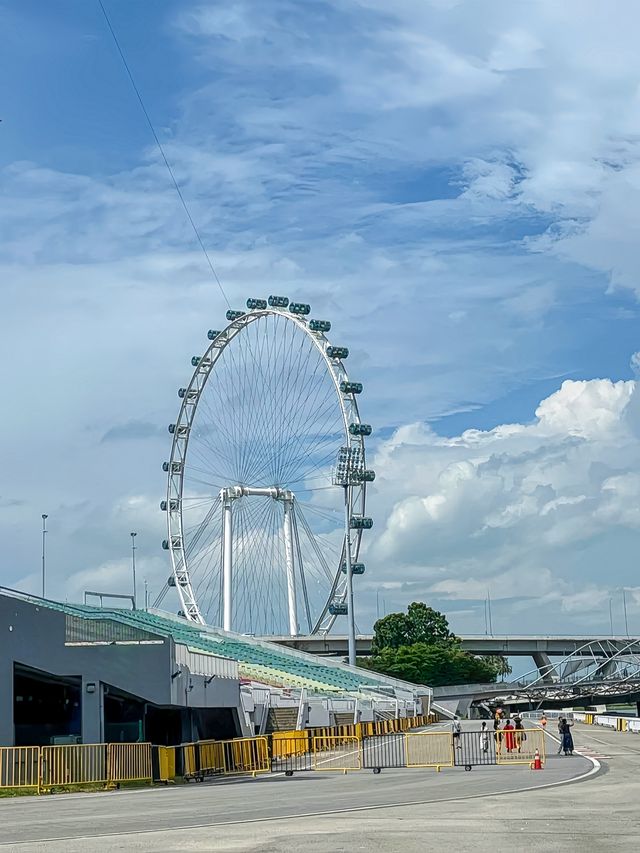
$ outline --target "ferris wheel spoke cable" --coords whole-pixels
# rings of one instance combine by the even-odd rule
[[[235,555],[235,568],[237,580],[237,593],[234,597],[234,603],[237,621],[240,626],[244,625],[245,616],[242,607],[246,610],[247,602],[251,599],[250,588],[255,580],[250,576],[252,567],[247,555],[253,547],[257,553],[260,547],[261,531],[265,514],[265,505],[254,501],[247,502],[242,499],[236,502],[237,510],[236,516],[237,538],[237,549]],[[248,541],[251,535],[252,542]]]
[[[287,437],[295,434],[296,421],[295,412],[292,406],[292,392],[298,397],[297,390],[301,374],[301,362],[305,348],[306,338],[301,338],[298,350],[289,356],[289,368],[285,373],[284,381],[279,387],[281,393],[279,441],[274,459],[275,465],[275,477],[278,482],[282,482],[281,473],[282,447],[286,443]],[[306,400],[301,400],[298,412],[304,409]]]
[[[205,393],[201,392],[198,404],[198,408],[202,407],[206,419],[195,433],[194,437],[196,441],[204,445],[203,451],[208,449],[213,458],[226,458],[226,456],[218,456],[219,449],[226,451],[230,450],[233,446],[235,439],[228,431],[222,419],[221,414],[224,410],[221,404],[219,410],[217,419],[210,407],[209,402]],[[212,429],[215,429],[216,442],[212,438]]]
[[[310,412],[315,412],[315,417],[319,419],[326,414],[326,401],[330,394],[336,395],[334,389],[327,389],[321,401],[317,401],[318,393],[318,386],[316,386],[316,393],[312,399],[308,391],[299,408],[300,417],[293,424],[288,438],[282,442],[278,450],[278,458],[277,462],[279,473],[284,482],[290,478],[284,472],[299,466],[307,457],[303,443],[303,436],[308,435],[312,427]],[[306,429],[302,431],[302,425],[306,417],[307,423]],[[289,451],[289,458],[285,457]]]
[[[294,503],[294,510],[292,516],[294,539],[297,558],[297,562],[303,594],[308,630],[309,634],[312,629],[312,623],[311,614],[308,591],[305,573],[305,568],[299,536],[297,521],[297,516]]]
[[[331,582],[333,578],[333,574],[330,570],[325,560],[325,559],[307,520],[298,504],[298,514],[303,527],[303,529],[307,536],[319,562],[326,575],[327,579]]]
[[[269,597],[269,587],[270,577],[265,568],[269,566],[268,546],[273,508],[272,502],[263,502],[257,520],[258,533],[254,541],[255,547],[255,580],[252,579],[252,584],[255,584],[255,597],[258,602],[266,602]]]
[[[287,424],[290,414],[287,410],[284,391],[293,369],[292,361],[290,352],[294,329],[293,325],[285,323],[285,327],[281,336],[282,346],[277,357],[277,362],[279,370],[273,391],[274,401],[278,400],[274,415],[273,430],[274,441],[273,445],[272,466],[270,474],[274,481],[278,481],[277,461],[280,446],[282,442],[283,427]]]
[[[276,457],[281,456],[287,451],[289,444],[295,441],[295,435],[292,434],[287,444],[288,445],[281,446]],[[308,453],[303,453],[295,460],[298,467],[308,459]],[[266,466],[262,468],[252,472],[255,477],[260,477]],[[289,478],[282,477],[281,479],[275,481],[289,484]]]
[[[311,435],[311,426],[298,435],[292,434],[290,441],[282,448],[282,457],[286,459],[285,454],[290,452],[290,459],[285,463],[286,467],[282,477],[287,483],[299,472],[302,461],[308,460],[318,453],[325,444],[331,443],[335,455],[335,434],[326,436],[310,447],[305,447],[305,440]],[[325,417],[319,430],[322,435],[322,429],[328,429],[335,420],[324,400],[319,404],[325,408],[318,409],[318,419]],[[311,449],[316,454],[310,454]],[[297,461],[296,466],[292,460]]]
[[[329,453],[315,464],[310,467],[309,471],[320,471],[328,467],[330,468],[329,472],[325,473],[325,482],[328,476],[330,480],[332,467],[331,463],[335,462],[336,452],[332,449]],[[306,478],[303,477],[299,479],[294,479],[289,481],[289,486],[302,482],[306,482]]]
[[[259,419],[259,414],[261,410],[261,401],[259,396],[260,388],[264,389],[265,383],[265,378],[262,372],[261,366],[256,359],[251,346],[247,346],[245,349],[256,371],[259,375],[258,380],[250,381],[247,377],[244,381],[249,393],[243,398],[242,415],[246,414],[246,424],[242,430],[245,437],[242,458],[238,478],[239,483],[248,484],[250,481],[245,472],[250,459],[262,442],[257,434]],[[257,326],[258,322],[249,326],[247,332],[255,336],[253,326]],[[245,376],[248,358],[244,358]],[[257,347],[262,342],[259,336],[256,342]]]
[[[228,423],[227,418],[229,403],[230,391],[226,392],[226,399],[223,395],[228,372],[224,358],[220,362],[220,376],[214,383],[208,383],[200,396],[198,409],[202,405],[206,419],[203,425],[204,429],[198,434],[198,438],[215,458],[225,460],[233,467],[237,450],[237,435],[234,422]],[[216,411],[214,413],[209,400],[208,394],[215,394],[217,401]],[[211,438],[212,434],[216,437],[215,441]]]
[[[267,413],[265,418],[265,403],[272,402],[272,394],[264,392],[268,385],[268,377],[263,368],[263,361],[257,359],[249,342],[245,348],[258,375],[257,381],[246,380],[249,390],[249,397],[245,404],[248,418],[246,432],[250,440],[250,446],[244,456],[241,476],[243,482],[251,483],[250,468],[255,463],[256,450],[261,447],[271,447],[272,443],[268,436],[272,421],[272,415]],[[266,330],[261,330],[262,320],[252,324],[256,347],[260,355],[266,339]],[[247,357],[245,365],[250,363]]]
[[[294,392],[296,396],[301,397],[299,405],[294,411],[288,439],[281,443],[278,455],[278,470],[279,476],[283,481],[287,481],[286,468],[299,461],[295,454],[294,447],[301,448],[300,433],[306,419],[308,426],[312,421],[311,413],[315,411],[319,395],[323,386],[329,383],[316,382],[316,374],[320,361],[319,357],[316,362],[316,369],[310,377],[304,376],[306,387],[303,397],[302,390],[295,387]],[[287,448],[291,448],[291,454],[288,461],[285,456]],[[295,370],[300,376],[301,372],[298,365]],[[314,389],[313,396],[310,390]],[[286,405],[289,406],[288,399]]]

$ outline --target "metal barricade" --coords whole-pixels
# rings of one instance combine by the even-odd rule
[[[448,735],[452,739],[454,766],[462,766],[467,770],[471,770],[472,766],[487,765],[495,765],[497,752],[503,732],[495,732],[487,728],[485,731],[463,731],[457,736]]]
[[[272,772],[282,772],[287,776],[292,776],[294,772],[308,771],[313,769],[312,743],[313,739],[305,732],[297,732],[293,733],[273,733],[272,738],[271,768]]]
[[[152,781],[152,752],[150,743],[109,743],[107,755],[108,775],[108,783],[112,785],[123,782],[140,781]]]
[[[543,762],[545,758],[545,740],[544,731],[540,729],[516,729],[507,731],[503,730],[497,733],[499,737],[496,744],[496,763],[500,765],[521,764],[530,764],[534,761],[537,750]]]
[[[253,775],[263,772],[268,772],[271,768],[267,738],[263,736],[248,738],[242,738],[219,742],[223,748],[224,774],[242,774],[249,773]]]
[[[354,736],[324,736],[313,738],[313,769],[317,771],[340,771],[361,770],[361,752],[359,739]]]
[[[160,746],[154,746],[152,751],[153,761],[153,780],[155,781],[167,783],[171,780],[175,779],[176,773],[176,747]]]
[[[405,766],[409,768],[414,767],[433,767],[437,768],[454,766],[454,752],[451,733],[447,732],[422,732],[418,733],[408,733],[404,734],[405,744],[406,762]]]
[[[404,734],[387,734],[386,735],[365,737],[362,742],[362,766],[366,769],[372,769],[374,773],[379,773],[384,768],[398,768],[406,766],[406,747]]]
[[[107,748],[105,744],[82,744],[77,745],[65,745],[45,746],[41,748],[41,788],[48,789],[55,787],[64,787],[73,785],[106,784],[108,780],[107,763]]]
[[[39,791],[40,783],[40,757],[41,753],[39,747],[0,747],[0,790],[6,789],[34,788]]]

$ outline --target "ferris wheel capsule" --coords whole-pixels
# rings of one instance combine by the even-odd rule
[[[285,308],[289,305],[289,301],[288,297],[270,295],[268,299],[268,304],[270,307],[281,308]]]

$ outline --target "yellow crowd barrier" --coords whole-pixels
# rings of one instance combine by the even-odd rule
[[[268,739],[263,736],[248,738],[242,738],[222,742],[224,750],[225,774],[252,773],[266,772],[270,770],[270,763],[268,743]]]
[[[496,752],[496,763],[500,765],[521,764],[531,764],[534,760],[537,749],[542,760],[545,761],[545,738],[543,729],[532,729],[505,731],[500,731]]]
[[[340,771],[361,770],[361,744],[358,738],[354,736],[330,736],[314,737],[312,742],[313,746],[313,769],[317,771]]]
[[[135,743],[131,744],[121,743],[109,743],[107,755],[108,771],[108,777],[107,781],[111,784],[118,784],[122,782],[139,781],[152,781],[152,755],[150,743]]]
[[[166,782],[175,778],[176,774],[176,747],[159,746],[153,748],[157,750],[158,764],[158,772],[157,781]]]
[[[293,755],[302,755],[309,751],[310,747],[310,737],[307,731],[292,730],[287,732],[274,732],[272,735],[272,758],[279,759],[287,758]]]
[[[450,732],[421,732],[419,733],[405,733],[405,743],[406,767],[454,767],[454,755],[452,738]]]
[[[41,788],[46,789],[76,785],[99,784],[106,784],[108,780],[107,765],[107,747],[103,744],[87,744],[85,745],[67,745],[45,746],[41,748]]]
[[[39,747],[0,747],[0,790],[5,789],[34,788],[39,791],[40,785],[40,767],[41,753]]]

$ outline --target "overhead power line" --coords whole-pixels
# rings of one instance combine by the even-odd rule
[[[170,176],[175,189],[201,249],[216,283],[228,307],[230,307],[230,303],[221,282],[199,232],[174,173],[145,105],[142,97],[134,78],[102,0],[97,0],[125,70],[162,158]]]

